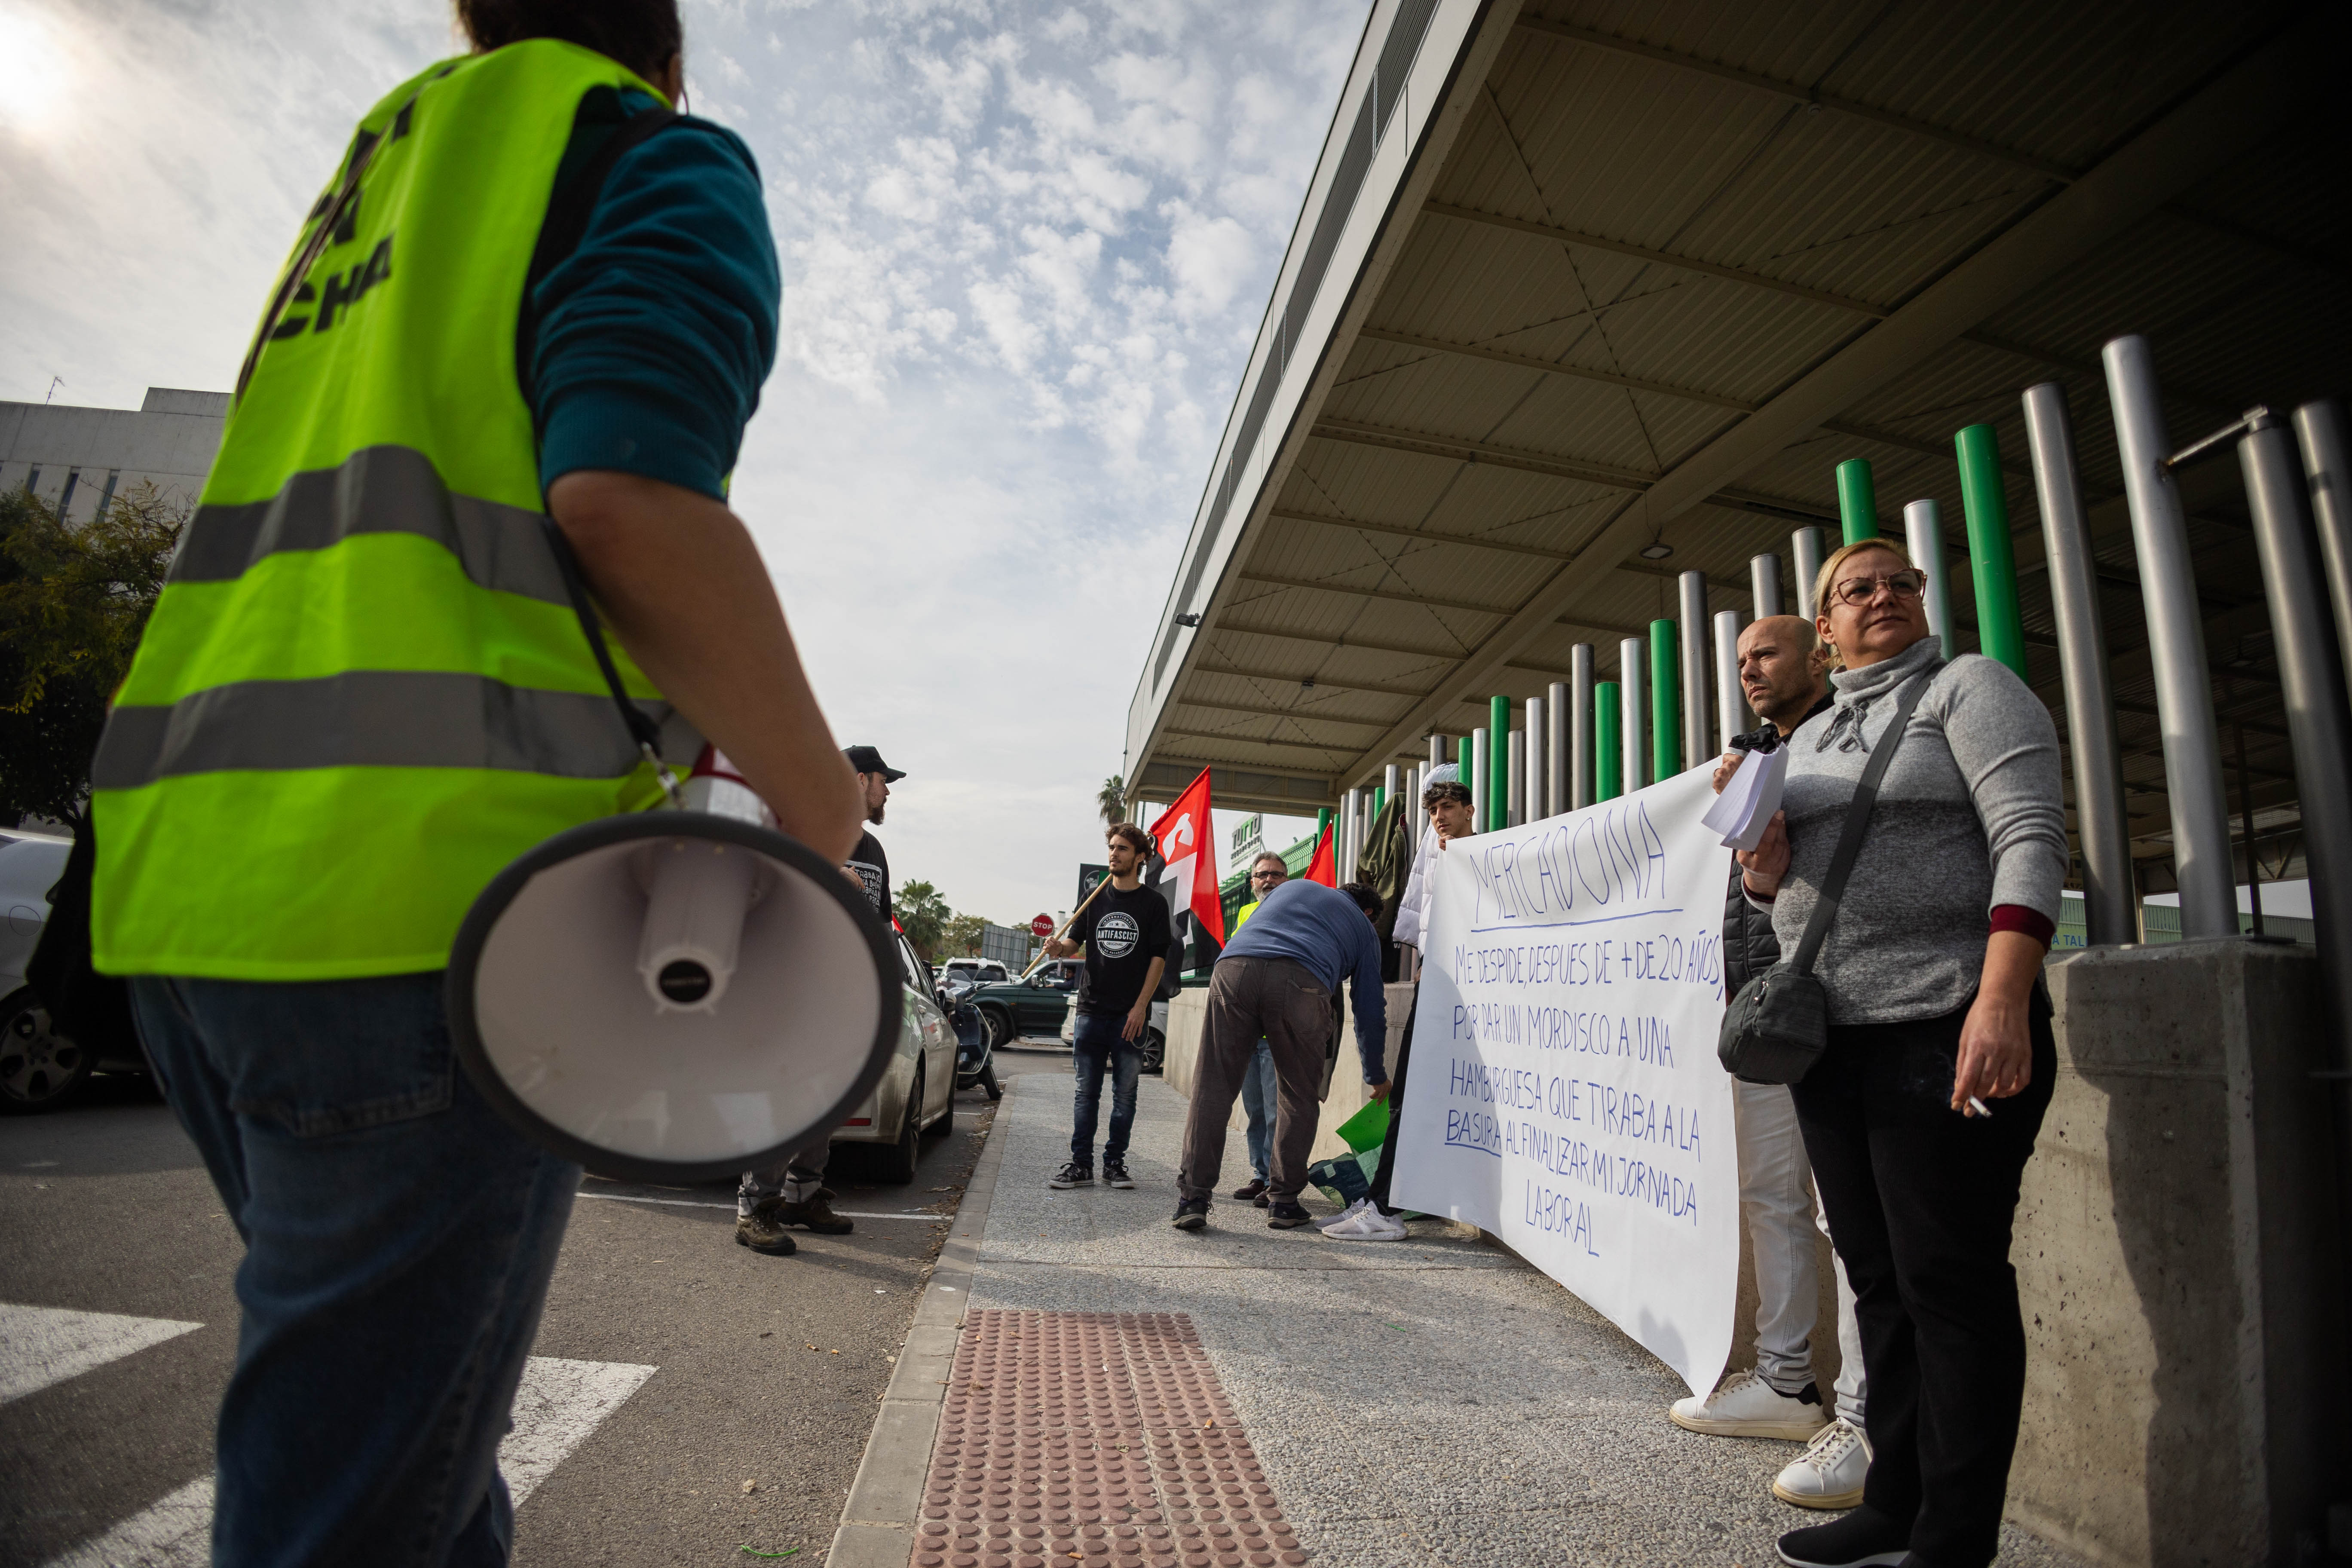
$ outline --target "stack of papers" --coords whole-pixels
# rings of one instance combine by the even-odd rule
[[[1722,835],[1723,846],[1744,851],[1754,851],[1781,804],[1790,752],[1785,744],[1767,752],[1748,752],[1702,820],[1703,826]]]

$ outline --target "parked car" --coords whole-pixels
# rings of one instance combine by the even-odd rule
[[[1166,1000],[1155,1000],[1147,1012],[1147,1026],[1141,1045],[1141,1070],[1146,1073],[1160,1073],[1163,1069],[1169,1007]],[[1065,1044],[1075,1045],[1075,1023],[1076,1016],[1076,1000],[1074,994],[1067,1004],[1060,1035]]]
[[[834,1144],[887,1144],[884,1170],[887,1180],[902,1184],[913,1181],[925,1132],[943,1133],[951,1127],[958,1039],[937,999],[935,978],[901,933],[894,936],[902,968],[902,1019],[898,1052],[883,1078],[863,1103],[831,1134]]]
[[[1059,1026],[1083,974],[1083,962],[1077,959],[1046,960],[1027,980],[982,985],[971,997],[987,1028],[992,1049],[1004,1047],[1025,1035],[1052,1035]]]
[[[69,1104],[95,1071],[148,1071],[143,1058],[131,1055],[119,1058],[86,1049],[52,1027],[47,1010],[25,981],[25,969],[46,925],[49,909],[47,894],[61,874],[71,847],[70,838],[50,834],[12,829],[0,832],[0,1114],[41,1113]]]
[[[1008,982],[1015,978],[1005,964],[996,960],[962,956],[948,958],[938,968],[942,981],[960,976],[967,977],[980,984]]]

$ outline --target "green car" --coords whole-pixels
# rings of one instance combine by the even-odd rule
[[[970,999],[980,1011],[992,1050],[1010,1045],[1026,1036],[1057,1037],[1084,969],[1082,959],[1047,960],[1027,979],[980,985]]]

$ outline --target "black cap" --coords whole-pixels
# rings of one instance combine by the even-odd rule
[[[854,771],[861,774],[880,773],[887,782],[894,783],[907,775],[901,771],[891,769],[885,763],[877,749],[869,745],[856,745],[845,748],[845,754],[851,763]]]

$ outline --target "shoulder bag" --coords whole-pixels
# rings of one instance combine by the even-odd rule
[[[1837,910],[1871,817],[1881,784],[1914,710],[1934,678],[1932,670],[1911,683],[1859,780],[1845,816],[1841,837],[1795,954],[1751,979],[1729,1003],[1719,1034],[1718,1058],[1724,1068],[1743,1081],[1762,1084],[1799,1083],[1826,1048],[1828,1024],[1827,991],[1811,971]]]

